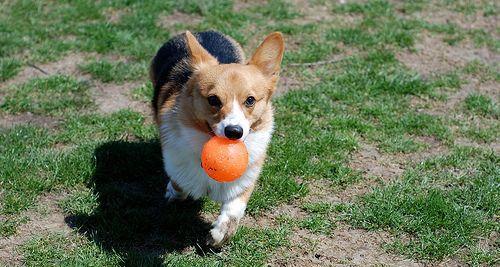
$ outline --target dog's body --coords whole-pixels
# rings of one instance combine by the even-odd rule
[[[219,246],[236,232],[239,220],[243,217],[246,206],[264,162],[273,127],[273,112],[271,104],[271,97],[278,79],[279,66],[283,55],[284,44],[280,33],[275,33],[268,36],[258,49],[248,64],[244,63],[244,55],[240,46],[232,39],[217,32],[209,31],[193,35],[189,32],[176,36],[162,46],[153,60],[150,73],[154,88],[153,108],[160,133],[165,169],[170,178],[166,195],[168,201],[184,199],[189,196],[195,199],[207,195],[214,200],[222,203],[222,211],[210,232],[209,241],[210,245]],[[208,177],[201,167],[200,158],[202,146],[214,135],[243,141],[248,149],[249,161],[247,169],[243,175],[235,181],[227,183],[220,183]]]

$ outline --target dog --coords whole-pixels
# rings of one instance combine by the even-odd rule
[[[206,31],[193,34],[188,31],[172,38],[159,49],[151,64],[150,76],[154,89],[154,94],[152,102],[154,116],[159,130],[165,171],[170,178],[165,196],[168,202],[185,200],[188,196],[194,199],[206,196],[222,204],[220,214],[208,234],[207,244],[214,247],[220,247],[236,232],[239,222],[244,215],[246,207],[264,163],[267,149],[273,130],[273,110],[271,99],[276,88],[285,47],[283,36],[278,32],[270,33],[256,50],[247,63],[240,45],[233,39],[216,31]],[[249,154],[249,162],[245,173],[234,182],[220,183],[210,178],[202,169],[200,157],[203,145],[214,135],[244,142]]]

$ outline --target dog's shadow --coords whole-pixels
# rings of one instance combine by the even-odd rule
[[[83,214],[74,214],[67,217],[66,221],[69,225],[106,250],[118,253],[127,265],[160,265],[162,261],[161,257],[164,253],[172,251],[181,251],[188,247],[194,247],[201,254],[204,250],[205,237],[210,225],[200,217],[201,202],[192,201],[167,205],[163,197],[168,179],[163,171],[160,147],[158,141],[144,142],[135,142],[115,141],[103,144],[95,150],[95,171],[89,185],[93,189],[98,201],[98,206],[91,215]]]

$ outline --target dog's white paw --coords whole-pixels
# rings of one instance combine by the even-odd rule
[[[219,247],[225,242],[223,242],[226,238],[225,239],[226,234],[224,231],[224,230],[218,228],[214,228],[210,230],[207,240],[207,244],[214,247]]]
[[[229,218],[229,220],[222,222],[218,222],[214,223],[214,227],[210,231],[207,237],[207,245],[218,248],[225,244],[235,233],[237,229],[238,225],[238,220],[235,218]]]

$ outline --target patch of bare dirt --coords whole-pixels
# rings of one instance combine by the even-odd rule
[[[464,14],[464,12],[454,11],[452,7],[448,5],[453,3],[451,2],[447,4],[442,1],[428,1],[422,10],[408,14],[404,8],[405,1],[391,0],[390,2],[396,7],[396,11],[402,16],[409,19],[418,19],[433,24],[439,24],[444,25],[450,23],[455,24],[465,30],[485,30],[493,34],[496,34],[496,27],[498,19],[498,16],[494,15],[485,15],[483,8],[487,1],[468,0],[467,3],[475,5],[479,8],[474,13],[468,14]],[[454,1],[458,3],[459,1]]]
[[[0,85],[0,88],[22,83],[30,79],[50,75],[59,74],[70,75],[82,80],[89,80],[91,85],[90,90],[94,100],[101,112],[106,114],[114,112],[124,108],[129,108],[142,113],[150,117],[150,108],[148,104],[143,102],[131,100],[131,90],[139,86],[140,82],[131,82],[122,84],[102,83],[98,81],[91,80],[90,76],[82,73],[79,69],[79,65],[84,63],[87,57],[104,58],[108,60],[121,61],[126,62],[128,59],[118,55],[110,55],[102,56],[91,54],[75,53],[67,56],[58,61],[45,64],[29,66],[24,68],[17,76]],[[48,128],[52,128],[56,127],[59,119],[46,116],[35,115],[30,113],[22,113],[17,115],[9,115],[7,114],[0,116],[0,127],[11,127],[21,124],[30,123]]]
[[[356,22],[360,20],[362,16],[358,14],[347,14],[335,13],[332,11],[335,5],[343,4],[339,1],[325,1],[322,3],[314,3],[313,1],[305,0],[290,0],[290,5],[302,15],[292,20],[292,23],[299,25],[310,23],[314,23],[328,21],[332,21],[332,24],[327,26],[335,25],[337,27],[343,26],[350,27]]]
[[[428,145],[428,148],[422,151],[407,154],[405,158],[409,164],[417,164],[425,160],[439,155],[443,155],[448,154],[449,150],[447,146],[433,136],[416,136],[415,139]]]
[[[387,232],[373,232],[357,229],[353,229],[341,223],[331,236],[315,235],[306,230],[294,229],[291,239],[291,246],[276,253],[269,263],[273,266],[330,266],[337,265],[360,266],[382,265],[399,266],[416,266],[425,265],[418,262],[406,259],[401,256],[391,254],[383,249],[382,245],[389,243],[393,240]],[[448,147],[434,137],[426,136],[416,136],[417,141],[425,143],[428,147],[421,152],[402,154],[386,154],[379,151],[377,147],[370,144],[363,144],[357,152],[353,154],[349,167],[362,172],[365,179],[337,193],[333,192],[328,181],[315,181],[309,184],[311,193],[302,200],[308,202],[318,202],[339,203],[352,201],[356,197],[367,193],[381,184],[395,179],[401,175],[408,166],[414,165],[428,158],[448,153]],[[290,210],[300,218],[304,218],[307,214],[292,204]],[[441,266],[452,266],[456,261],[450,260],[441,263]],[[270,215],[264,215],[265,221],[274,221]],[[252,226],[258,223],[251,221]]]
[[[64,215],[56,203],[66,196],[64,193],[59,195],[45,195],[39,198],[38,202],[43,210],[43,213],[37,212],[31,210],[23,213],[21,217],[26,217],[30,220],[25,224],[19,226],[15,235],[5,238],[0,238],[0,262],[5,264],[8,266],[18,266],[22,265],[22,257],[17,250],[21,245],[33,237],[42,234],[53,232],[61,233],[66,235],[71,232],[71,228],[66,224]]]
[[[301,82],[292,75],[288,76],[284,75],[286,76],[281,76],[273,96],[278,97],[282,95],[291,90],[296,90],[302,88],[303,84],[302,82]]]
[[[455,140],[455,144],[462,146],[466,146],[478,148],[488,148],[496,152],[496,153],[500,153],[500,142],[498,142],[498,137],[496,142],[493,142],[485,144],[481,144],[469,139],[461,137],[462,138],[458,138]]]
[[[78,65],[83,63],[86,57],[91,54],[77,53],[72,53],[57,61],[44,64],[27,66],[14,77],[0,85],[0,88],[5,87],[11,86],[11,85],[23,83],[30,79],[41,77],[49,75],[59,74],[70,75],[75,75],[79,73]]]
[[[157,26],[170,30],[176,26],[174,25],[181,24],[191,26],[195,25],[201,22],[203,19],[202,17],[195,14],[189,14],[177,11],[175,11],[171,14],[167,15],[160,15],[157,22]]]
[[[307,184],[309,189],[309,194],[301,201],[304,203],[310,203],[325,202],[333,204],[343,202],[343,201],[339,193],[332,190],[334,186],[332,182],[327,180],[315,180]]]
[[[374,176],[383,178],[385,180],[389,180],[399,175],[404,171],[403,166],[403,161],[395,159],[389,155],[380,153],[378,148],[370,144],[363,144],[356,152],[353,156],[353,158],[350,162],[349,167],[360,171],[364,174],[368,176]]]
[[[470,61],[477,60],[490,64],[500,61],[500,55],[496,54],[485,47],[477,48],[470,42],[461,42],[455,46],[451,46],[443,42],[439,37],[424,33],[419,42],[415,44],[415,48],[416,52],[405,51],[396,53],[397,59],[411,69],[412,69],[424,76],[429,76],[438,73],[444,73],[463,67]]]
[[[390,154],[380,153],[377,147],[370,144],[363,144],[357,152],[352,156],[352,160],[349,163],[349,167],[357,171],[361,171],[364,179],[360,182],[350,186],[336,195],[341,202],[349,202],[355,197],[363,195],[369,192],[374,188],[388,182],[392,181],[401,176],[407,167],[415,165],[427,159],[439,155],[447,154],[450,149],[441,142],[435,138],[430,136],[416,136],[415,139],[426,144],[428,148],[424,150],[413,153],[404,153]]]
[[[357,196],[363,195],[371,191],[374,187],[379,186],[381,182],[387,182],[393,180],[404,172],[406,162],[405,161],[404,157],[380,153],[377,147],[370,144],[362,144],[360,147],[352,157],[352,159],[349,163],[349,167],[353,169],[361,172],[364,179],[360,182],[352,185],[337,194],[340,201],[343,202],[348,202]]]
[[[129,12],[129,10],[127,9],[122,9],[108,8],[103,11],[103,14],[108,22],[114,24],[120,22],[121,18]]]
[[[137,87],[141,84],[138,82],[130,82],[122,84],[102,83],[95,80],[92,85],[91,90],[93,97],[94,101],[97,105],[100,112],[107,114],[115,112],[121,109],[125,109],[128,108],[140,112],[140,113],[149,115],[151,112],[150,106],[146,103],[138,101],[131,100],[130,93],[132,89]]]
[[[365,266],[379,264],[387,264],[397,266],[421,266],[416,262],[407,260],[400,256],[390,254],[382,248],[382,245],[392,241],[390,234],[383,232],[370,232],[365,230],[355,229],[339,222],[332,234],[328,236],[319,234],[313,234],[307,230],[294,228],[290,238],[290,246],[279,249],[268,262],[267,264],[271,266],[330,266],[334,265]],[[276,220],[282,216],[290,217],[298,221],[307,217],[307,213],[298,207],[300,203],[293,203],[291,204],[283,204],[257,217],[245,216],[242,221],[242,225],[250,227],[256,227],[264,228],[275,227],[277,224]],[[326,192],[324,187],[322,192]],[[330,201],[324,199],[321,201]]]
[[[345,16],[342,14],[333,14],[332,9],[336,1],[325,1],[322,3],[314,3],[313,1],[303,0],[288,0],[286,3],[293,7],[294,11],[297,11],[300,15],[299,17],[292,20],[291,21],[292,24],[302,25],[304,24],[318,22],[322,21],[329,20],[338,16]],[[233,8],[236,12],[246,9],[259,6],[265,5],[268,3],[263,0],[252,1],[246,0],[240,0],[234,2]],[[346,15],[346,17],[354,18],[356,16]]]
[[[260,215],[255,217],[251,216],[245,216],[242,220],[241,224],[248,227],[252,227],[267,228],[276,226],[277,224],[276,220],[283,216],[291,217],[295,220],[299,220],[306,217],[307,213],[300,208],[298,203],[293,203],[291,204],[283,204],[271,210]]]
[[[482,82],[476,78],[468,76],[463,78],[468,82],[462,86],[458,91],[450,93],[446,101],[435,101],[418,97],[414,97],[411,101],[410,105],[418,109],[419,112],[424,112],[432,115],[445,116],[449,116],[457,118],[463,117],[463,112],[458,111],[468,95],[472,93],[478,93],[488,95],[495,99],[500,99],[500,91],[499,93],[500,84],[495,81],[490,81]]]
[[[300,203],[286,203],[278,206],[268,211],[262,213],[256,216],[246,215],[241,219],[240,225],[248,227],[252,227],[267,228],[274,227],[278,224],[276,221],[279,217],[285,216],[297,219],[305,218],[308,214],[300,208],[299,209]],[[201,214],[201,215],[204,220],[208,222],[212,222],[216,220],[219,214],[218,212],[211,212],[207,213],[205,212]]]
[[[318,22],[331,19],[332,17],[332,13],[331,9],[332,9],[331,1],[328,1],[323,4],[312,4],[311,1],[305,0],[292,0],[291,3],[298,12],[303,15],[301,18],[291,21],[295,24],[304,24],[314,22]]]
[[[406,259],[389,253],[382,248],[382,245],[392,241],[390,234],[383,232],[371,232],[359,229],[354,229],[346,225],[339,223],[331,235],[327,236],[323,235],[315,235],[306,230],[299,230],[293,231],[290,241],[290,247],[281,249],[269,263],[272,266],[332,266],[336,265],[349,266],[368,266],[379,265],[402,266],[422,266],[417,262]]]
[[[443,8],[435,7],[433,8],[427,8],[426,10],[413,14],[413,17],[424,20],[429,23],[436,24],[444,24],[453,23],[466,30],[485,30],[492,33],[495,33],[498,22],[498,16],[486,16],[481,12],[475,13],[477,14],[466,15],[462,13],[450,11],[449,9]]]
[[[234,0],[233,9],[234,11],[238,12],[242,10],[250,8],[256,6],[263,5],[267,4],[265,0],[236,0],[235,2]]]
[[[55,128],[59,122],[58,118],[51,117],[47,116],[37,115],[36,115],[29,112],[13,115],[10,114],[0,115],[0,128],[11,128],[18,125],[31,124],[47,128]]]

